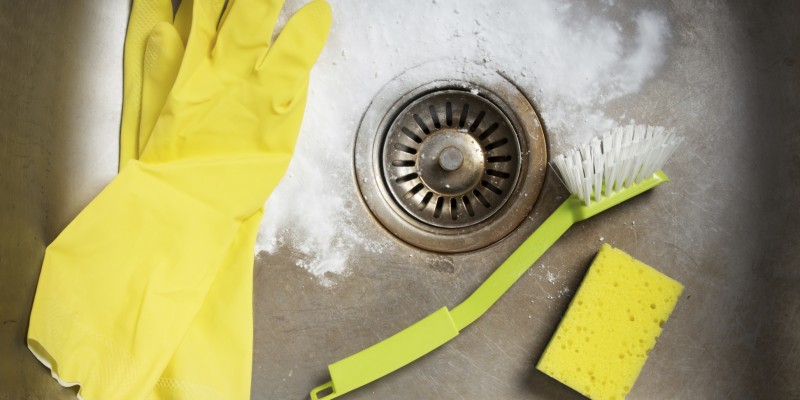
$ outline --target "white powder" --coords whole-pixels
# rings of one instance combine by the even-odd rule
[[[606,102],[637,92],[664,65],[670,33],[667,18],[656,11],[646,10],[625,16],[609,1],[587,5],[556,0],[509,0],[502,3],[494,2],[447,0],[378,1],[329,0],[334,11],[334,23],[327,45],[312,73],[307,109],[296,151],[287,175],[267,203],[256,250],[271,253],[284,248],[297,255],[297,265],[319,278],[322,284],[331,285],[333,276],[346,274],[353,255],[359,252],[381,252],[391,241],[386,237],[363,237],[358,224],[366,212],[360,204],[352,172],[352,149],[359,122],[371,99],[393,77],[417,65],[436,60],[455,60],[464,64],[482,63],[485,68],[499,71],[514,82],[538,107],[555,149],[582,143],[592,136],[617,124],[624,116],[608,116],[602,111]],[[288,0],[281,23],[307,1]]]

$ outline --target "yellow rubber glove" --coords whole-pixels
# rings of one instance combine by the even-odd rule
[[[120,159],[119,165],[120,171],[129,160],[137,158],[140,151],[138,139],[142,104],[142,89],[145,49],[151,33],[156,25],[161,22],[166,23],[173,23],[173,8],[171,2],[156,0],[138,0],[133,3],[125,41],[125,50],[123,60],[123,106],[121,122]]]
[[[239,229],[235,240],[228,252],[203,304],[188,329],[187,333],[158,381],[149,399],[202,399],[207,398],[248,399],[250,395],[252,364],[253,323],[252,306],[253,247],[262,214],[260,212],[243,222]],[[142,92],[141,118],[138,143],[143,150],[176,77],[184,51],[180,23],[183,10],[190,9],[193,2],[184,0],[179,8],[174,26],[161,22],[156,25],[149,37],[144,55],[139,55],[144,61]],[[216,370],[226,370],[227,374],[219,374]],[[220,343],[220,338],[225,338],[225,343]]]
[[[241,225],[204,302],[148,399],[220,399],[249,399],[251,385],[253,325],[252,302],[253,247],[261,217],[260,211]],[[140,47],[125,47],[125,62],[143,63],[141,105],[123,104],[123,112],[129,107],[140,106],[141,114],[138,137],[139,151],[126,151],[126,146],[136,145],[133,141],[121,141],[121,154],[138,154],[144,149],[177,75],[183,55],[185,42],[188,35],[192,4],[192,0],[183,0],[180,5],[173,25],[159,20],[149,35],[144,53]],[[131,28],[153,21],[140,13],[132,12],[128,35],[138,33]],[[154,3],[153,7],[134,7],[134,11],[141,8],[158,9],[159,5]],[[156,0],[170,5],[172,0]],[[227,374],[219,374],[216,370],[226,370]],[[220,338],[225,338],[225,342],[220,344]]]
[[[192,30],[178,78],[142,156],[142,162],[130,161],[120,174],[70,225],[47,250],[30,322],[29,347],[67,383],[80,383],[83,398],[145,398],[176,351],[207,297],[243,222],[258,213],[263,202],[284,171],[302,118],[308,72],[324,43],[330,24],[330,8],[322,1],[311,2],[292,18],[271,49],[267,47],[271,23],[281,2],[250,0],[238,0],[218,33],[209,0],[195,2]],[[218,375],[230,372],[210,366]]]
[[[145,145],[157,117],[175,80],[190,30],[193,0],[182,1],[174,17],[171,0],[136,0],[133,4],[126,34],[123,64],[123,104],[121,124],[119,167],[120,171],[129,160],[138,158]],[[217,0],[210,6],[215,10],[222,10],[226,0]],[[150,127],[142,127],[145,117],[149,118]],[[150,95],[150,101],[144,98]]]

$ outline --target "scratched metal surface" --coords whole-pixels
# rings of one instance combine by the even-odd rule
[[[700,2],[676,0],[665,6],[674,33],[669,62],[639,94],[608,104],[609,111],[626,110],[640,120],[655,120],[688,133],[689,142],[667,167],[672,182],[571,229],[485,316],[450,343],[412,365],[345,397],[351,399],[433,399],[448,398],[569,399],[582,397],[535,370],[534,365],[570,299],[563,288],[575,290],[602,238],[685,283],[686,289],[629,398],[633,399],[712,398],[800,398],[800,347],[800,272],[799,197],[800,147],[800,2]],[[74,390],[61,388],[24,347],[25,329],[44,247],[115,174],[120,101],[122,48],[128,1],[4,1],[0,1],[0,348],[0,399],[74,399]],[[566,192],[550,177],[535,212],[513,235],[491,249],[454,257],[422,253],[398,243],[378,255],[364,253],[355,258],[350,276],[331,289],[323,288],[294,264],[295,255],[287,251],[263,257],[256,265],[255,296],[256,323],[252,398],[257,399],[304,399],[311,388],[327,380],[326,365],[387,337],[442,306],[454,306],[476,287],[539,223]],[[355,225],[365,235],[386,235],[363,210]],[[560,278],[553,286],[537,268],[541,263]]]

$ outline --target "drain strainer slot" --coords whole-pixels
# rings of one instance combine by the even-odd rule
[[[436,227],[455,228],[470,226],[488,219],[505,205],[517,183],[520,170],[520,144],[516,131],[500,109],[483,97],[461,90],[444,90],[431,93],[416,100],[400,111],[387,132],[382,151],[382,164],[384,182],[396,202],[411,216],[422,222]]]
[[[538,116],[523,94],[510,82],[498,74],[480,67],[460,64],[456,67],[432,63],[410,70],[388,83],[373,100],[360,123],[354,151],[355,176],[365,204],[376,220],[392,234],[409,244],[425,250],[448,253],[472,251],[491,245],[509,234],[528,216],[542,188],[547,160],[545,137]],[[442,71],[454,71],[446,78],[441,78]]]

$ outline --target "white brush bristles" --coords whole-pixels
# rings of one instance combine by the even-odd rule
[[[592,200],[597,201],[652,176],[664,165],[683,139],[675,134],[674,129],[666,130],[662,127],[639,125],[629,125],[616,128],[587,144],[555,157],[553,161],[567,189],[582,200],[589,206]]]

